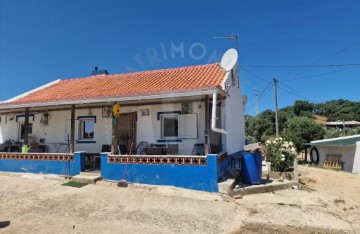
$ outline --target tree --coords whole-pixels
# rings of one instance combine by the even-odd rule
[[[360,121],[360,102],[354,102],[347,100],[340,99],[338,100],[334,100],[323,103],[317,104],[315,104],[314,112],[321,115],[323,115],[328,118],[329,121],[352,121],[350,120]]]
[[[296,100],[298,101],[295,101],[293,109],[295,115],[298,116],[308,116],[308,117],[312,116],[312,114],[314,106],[313,104],[306,101]]]
[[[274,134],[275,130],[273,122],[270,116],[266,115],[270,113],[268,113],[264,115],[259,115],[255,117],[248,117],[245,123],[246,127],[245,129],[247,137],[254,140],[257,142],[264,141],[267,136],[270,136]]]
[[[306,147],[302,144],[308,143],[311,141],[315,140],[324,139],[323,138],[325,134],[325,130],[323,126],[319,124],[318,124],[313,120],[309,118],[305,117],[296,117],[288,121],[286,137],[289,140],[293,142],[298,152],[305,148]]]

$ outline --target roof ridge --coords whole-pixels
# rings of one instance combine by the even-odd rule
[[[32,103],[32,105],[46,101],[50,103],[50,101],[68,100],[73,99],[79,100],[90,99],[94,97],[123,97],[141,94],[162,94],[170,92],[178,92],[194,90],[200,90],[211,87],[221,89],[224,81],[228,77],[226,71],[220,67],[218,63],[206,64],[146,71],[108,75],[105,77],[94,76],[78,78],[66,79],[60,81],[47,87],[22,97],[13,102],[7,103],[7,106],[14,105],[19,105],[22,103]],[[5,108],[2,102],[0,107]]]
[[[162,72],[177,70],[181,70],[193,68],[197,68],[215,65],[219,65],[221,63],[210,63],[208,64],[192,65],[188,66],[178,67],[171,68],[157,69],[142,71],[130,72],[111,74],[104,76],[106,77],[110,77],[128,75],[147,74],[149,73]],[[93,78],[97,78],[101,76],[87,76],[85,77],[77,77],[65,79],[61,79],[60,82],[68,81],[73,80],[87,79],[92,77]],[[103,78],[103,76],[100,77]]]

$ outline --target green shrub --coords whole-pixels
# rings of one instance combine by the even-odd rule
[[[290,171],[293,166],[295,155],[296,157],[296,151],[292,142],[289,142],[285,141],[281,138],[276,138],[276,139],[271,141],[271,140],[266,141],[265,151],[269,161],[271,162],[271,167],[272,171],[278,171],[282,172],[286,171]]]

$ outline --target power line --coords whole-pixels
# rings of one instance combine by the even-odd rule
[[[300,93],[289,86],[284,84],[285,83],[281,83],[281,85],[285,86],[286,88],[295,93]]]
[[[290,94],[294,95],[303,99],[307,101],[311,101],[306,98],[293,92],[292,92],[280,87],[277,87],[280,89]]]
[[[359,43],[360,45],[360,41],[357,41],[357,42],[337,51],[329,55],[316,60],[310,63],[309,65],[312,65],[322,60],[327,59],[329,58],[337,55],[344,52],[349,49],[358,45]],[[306,69],[306,67],[301,67],[299,68],[298,68],[283,74],[279,76],[278,77],[290,74],[296,71]]]
[[[294,89],[287,85],[282,82],[280,84],[284,86],[292,92],[292,94],[296,95],[296,96],[300,97],[305,100],[310,102],[310,100],[309,99],[304,97],[300,95],[298,91],[294,90]]]
[[[256,88],[255,93],[248,103],[248,105],[252,104],[253,103],[256,99],[258,104],[260,100],[269,90],[271,90],[270,88],[272,87],[272,83],[269,83],[263,90],[259,92]]]
[[[293,67],[310,68],[315,68],[332,67],[336,67],[353,66],[360,66],[360,64],[356,63],[352,64],[334,64],[316,65],[240,65],[240,67],[255,68],[289,68]]]
[[[360,67],[350,67],[352,68],[347,68],[333,71],[324,73],[317,74],[308,76],[295,78],[291,79],[281,80],[284,81],[291,81],[298,80],[307,79],[320,76],[326,75],[339,72],[358,68]]]
[[[266,94],[270,91],[272,87],[272,83],[271,83],[264,89],[259,94],[258,100],[260,103],[260,99],[261,101],[263,97],[265,97]]]
[[[271,89],[272,85],[272,83],[269,83],[263,90],[258,93],[261,95],[265,95],[266,92]]]
[[[266,80],[266,79],[263,78],[259,76],[252,72],[251,72],[248,70],[241,67],[240,68],[240,69],[246,72],[259,79],[269,84],[270,83],[271,85],[271,82]]]

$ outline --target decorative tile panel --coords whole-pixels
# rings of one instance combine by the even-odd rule
[[[74,155],[72,154],[47,154],[41,153],[43,154],[33,153],[16,153],[0,152],[0,160],[32,160],[37,161],[35,160],[54,161],[74,161]]]
[[[108,158],[108,163],[113,164],[126,164],[128,159],[128,164],[145,164],[152,165],[150,164],[159,165],[166,165],[170,164],[181,165],[186,165],[203,166],[207,165],[207,157],[201,156],[186,157],[182,156],[145,156],[141,155],[137,156],[121,156],[109,155]]]

